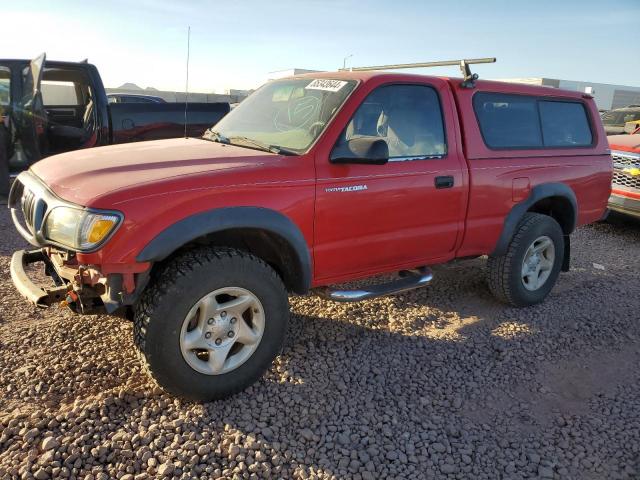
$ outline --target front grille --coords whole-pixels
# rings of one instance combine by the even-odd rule
[[[34,228],[34,216],[36,204],[37,199],[34,193],[26,188],[23,187],[23,191],[21,199],[21,208],[23,215],[23,219],[27,227],[33,232]]]
[[[43,223],[48,210],[63,202],[57,199],[40,180],[28,171],[24,171],[14,181],[9,194],[8,203],[14,224],[20,235],[34,246],[46,246],[46,241],[43,235]]]
[[[614,186],[619,186],[623,187],[636,189],[640,189],[640,177],[637,176],[633,177],[625,173],[616,171],[615,170],[613,178],[613,182]]]
[[[10,193],[9,205],[14,213],[14,221],[23,225],[31,236],[35,235],[42,227],[42,222],[48,206],[47,203],[43,197],[42,192],[36,185],[35,187],[28,182],[24,182],[18,177],[14,182],[13,188]]]
[[[613,151],[612,155],[614,167],[613,182],[613,187],[617,186],[627,188],[636,189],[640,190],[640,176],[633,169],[640,169],[640,155],[617,151]]]

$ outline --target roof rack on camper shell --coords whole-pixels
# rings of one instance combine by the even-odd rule
[[[338,69],[341,71],[364,71],[391,70],[415,68],[424,68],[448,66],[454,66],[458,65],[463,75],[463,81],[461,85],[466,88],[475,88],[475,81],[479,78],[477,74],[470,73],[470,64],[496,63],[496,57],[487,57],[485,58],[452,60],[428,62],[417,63],[397,64],[358,67],[344,68]]]

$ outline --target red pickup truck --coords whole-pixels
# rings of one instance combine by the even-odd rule
[[[167,391],[194,399],[216,399],[235,393],[259,378],[280,349],[288,318],[288,293],[316,292],[334,301],[355,301],[423,286],[433,278],[428,266],[457,259],[487,255],[488,285],[498,299],[516,306],[528,306],[544,300],[561,272],[569,269],[570,235],[577,227],[603,218],[611,190],[612,164],[607,139],[593,98],[581,93],[523,85],[379,72],[333,72],[276,80],[261,87],[200,139],[174,139],[75,151],[42,160],[18,177],[8,200],[17,229],[37,249],[15,252],[11,264],[12,279],[20,293],[43,306],[61,300],[78,313],[128,314],[133,320],[135,341],[147,370]],[[398,280],[359,289],[339,289],[331,285],[397,271]],[[25,265],[42,261],[57,287],[39,288],[27,275]]]

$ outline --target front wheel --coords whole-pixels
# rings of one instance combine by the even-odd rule
[[[165,266],[144,293],[136,309],[134,321],[134,340],[148,371],[158,384],[172,394],[195,400],[210,400],[223,398],[238,392],[257,380],[269,366],[281,347],[288,319],[288,297],[281,279],[273,269],[255,256],[239,250],[202,248],[180,255]]]
[[[562,229],[555,219],[545,215],[534,213],[527,213],[519,224],[516,232],[509,245],[505,254],[501,256],[490,256],[488,262],[488,281],[490,289],[497,298],[502,301],[518,307],[532,305],[543,301],[556,283],[564,258],[564,239]]]

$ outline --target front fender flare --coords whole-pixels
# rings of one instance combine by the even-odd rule
[[[311,256],[306,242],[302,233],[295,223],[283,214],[273,210],[261,207],[228,207],[197,213],[181,220],[173,224],[161,232],[148,243],[135,258],[137,262],[155,262],[163,260],[179,248],[197,239],[207,235],[233,229],[248,228],[262,230],[277,235],[290,244],[295,254],[300,275],[295,289],[296,293],[304,293],[309,290],[311,283]]]

